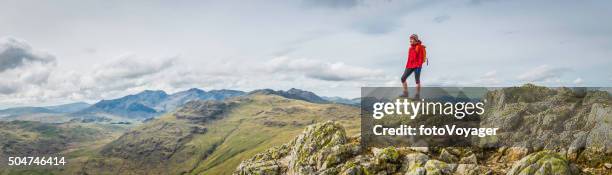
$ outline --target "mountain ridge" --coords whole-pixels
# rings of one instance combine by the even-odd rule
[[[206,91],[196,88],[192,88],[187,90],[169,94],[162,90],[147,90],[137,93],[114,99],[106,100],[102,100],[94,104],[90,107],[74,113],[71,115],[75,116],[103,114],[105,113],[131,119],[145,119],[155,117],[174,110],[180,106],[185,104],[190,101],[195,100],[221,100],[232,97],[244,95],[245,93],[241,91],[231,90],[216,90]]]
[[[255,90],[248,93],[251,94],[272,94],[281,96],[287,98],[292,99],[303,100],[308,102],[317,103],[330,103],[330,101],[328,101],[319,96],[312,92],[294,88],[292,88],[286,91],[282,90],[263,89]]]
[[[259,89],[248,92],[226,89],[218,89],[207,91],[197,88],[192,88],[170,94],[162,90],[144,90],[135,94],[131,94],[117,98],[111,99],[103,99],[95,103],[91,104],[80,102],[71,103],[53,106],[37,107],[19,107],[0,110],[0,118],[5,117],[7,121],[18,120],[20,116],[27,115],[27,120],[35,120],[39,121],[46,120],[45,117],[59,117],[63,120],[75,119],[88,122],[103,121],[126,120],[144,120],[162,115],[165,113],[171,112],[190,101],[197,100],[222,100],[233,97],[242,96],[250,94],[272,94],[282,96],[286,98],[306,101],[316,103],[336,103],[347,104],[348,100],[336,98],[333,99],[336,101],[329,101],[324,98],[312,92],[294,88],[286,90]]]

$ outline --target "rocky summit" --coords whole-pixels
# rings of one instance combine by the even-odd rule
[[[506,174],[510,175],[527,174],[580,174],[581,170],[576,165],[560,154],[550,151],[540,151],[532,153],[515,162],[500,162],[490,160],[496,151],[491,152],[484,150],[465,148],[438,148],[416,147],[394,147],[361,149],[359,143],[359,137],[347,137],[343,127],[332,121],[309,126],[303,133],[287,144],[271,148],[264,152],[244,161],[239,165],[234,173],[236,175],[259,174],[342,174],[351,175],[374,174],[404,174],[408,175],[461,174]]]
[[[612,111],[610,94],[604,91],[562,88],[553,89],[531,85],[526,85],[521,87],[506,88],[491,91],[486,94],[488,112],[482,116],[481,126],[501,126],[502,134],[493,139],[483,140],[471,147],[392,147],[380,148],[374,147],[364,148],[360,147],[360,136],[348,136],[340,123],[330,121],[309,126],[289,143],[271,148],[241,162],[233,174],[237,175],[256,174],[345,174],[349,175],[374,174],[494,174],[520,175],[541,174],[611,174],[612,170],[608,167],[612,161],[610,137]]]

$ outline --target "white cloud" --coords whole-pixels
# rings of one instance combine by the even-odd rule
[[[495,70],[490,71],[486,72],[480,76],[467,76],[459,74],[451,74],[434,77],[428,78],[424,82],[423,77],[421,81],[427,86],[446,86],[453,87],[451,86],[468,87],[488,87],[505,86],[503,79],[500,78],[499,72]]]
[[[117,57],[101,64],[95,65],[92,70],[81,75],[77,75],[73,77],[63,77],[72,80],[72,84],[65,84],[65,86],[71,86],[80,90],[73,93],[75,97],[82,97],[88,100],[98,100],[101,98],[114,98],[118,96],[126,95],[126,93],[132,93],[147,89],[167,89],[171,86],[167,84],[170,80],[176,79],[181,77],[173,73],[171,70],[176,64],[177,57],[169,57],[151,58],[143,57],[133,54],[128,54]],[[167,77],[172,74],[175,77]]]
[[[575,84],[582,84],[583,83],[583,79],[579,77],[580,78],[576,78],[573,82]]]
[[[112,98],[145,89],[161,88],[168,89],[170,81],[181,76],[169,73],[165,78],[160,78],[167,70],[175,65],[176,57],[156,58],[145,58],[134,55],[124,55],[100,64],[93,63],[92,70],[79,72],[72,70],[66,70],[58,68],[55,56],[34,49],[26,42],[18,39],[10,38],[3,41],[0,45],[0,62],[7,63],[0,68],[0,105],[29,105],[43,103],[82,101],[94,101],[108,97]],[[166,77],[170,75],[175,77]]]
[[[95,66],[93,73],[93,77],[98,81],[115,81],[125,79],[135,79],[160,72],[171,67],[175,64],[174,61],[175,58],[144,58],[131,54],[129,55],[123,55],[101,65]]]
[[[562,75],[571,69],[567,69],[569,68],[554,67],[547,65],[541,65],[526,72],[522,74],[521,74],[517,77],[519,80],[531,82],[558,82],[562,81],[560,79]]]
[[[42,51],[32,49],[30,45],[25,41],[9,37],[0,40],[0,94],[12,94],[30,90],[36,87],[47,83],[52,70],[54,69],[56,65],[55,58],[51,55]]]
[[[302,74],[310,78],[328,81],[340,81],[363,80],[379,77],[383,75],[383,71],[356,66],[346,64],[342,62],[326,62],[318,60],[300,58],[278,57],[270,60],[265,67],[268,72],[286,73],[295,73]]]
[[[16,68],[9,69],[3,72],[0,72],[0,102],[8,101],[27,102],[38,101],[47,97],[48,97],[46,86],[48,85],[54,70],[56,68],[55,64],[42,63],[38,62],[28,62]]]
[[[483,77],[495,77],[497,75],[497,71],[493,70],[493,71],[486,72]]]
[[[11,94],[16,92],[19,88],[19,86],[17,84],[10,81],[7,81],[7,79],[3,78],[1,79],[0,80],[0,94]]]
[[[92,63],[91,70],[80,71],[70,70],[57,66],[55,61],[49,63],[25,61],[23,65],[0,72],[0,76],[13,78],[0,78],[0,105],[18,105],[51,104],[78,101],[94,102],[103,99],[115,98],[149,89],[159,89],[171,92],[196,87],[208,89],[235,89],[250,90],[262,88],[283,88],[298,87],[310,90],[317,90],[329,93],[325,88],[330,86],[337,87],[356,86],[376,79],[388,80],[383,71],[346,64],[342,62],[329,62],[312,59],[281,57],[275,58],[262,62],[237,62],[229,60],[221,62],[212,62],[202,65],[191,65],[180,62],[178,57],[161,57],[151,58],[139,56],[134,54],[120,56],[101,63]],[[342,84],[334,83],[342,80]]]
[[[493,70],[488,72],[486,72],[482,77],[481,75],[480,79],[475,80],[472,85],[475,86],[490,86],[499,85],[503,82],[497,77],[499,76],[497,71]]]

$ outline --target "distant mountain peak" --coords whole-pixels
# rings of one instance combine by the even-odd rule
[[[216,90],[212,90],[208,92],[239,92],[243,93],[245,92],[237,90],[225,89],[220,89]]]
[[[198,88],[191,88],[187,90],[185,91],[187,92],[205,92],[205,91]]]
[[[312,92],[299,89],[295,88],[290,88],[290,89],[286,91],[280,90],[276,91],[271,89],[263,89],[255,90],[249,93],[250,94],[272,94],[281,96],[287,98],[301,100],[314,103],[328,103],[330,102],[324,99]]]
[[[313,92],[307,91],[300,89],[295,88],[291,88],[286,92],[291,93],[310,93],[314,94]]]
[[[137,94],[134,94],[138,96],[143,95],[155,95],[166,96],[168,95],[165,91],[161,90],[145,90]]]

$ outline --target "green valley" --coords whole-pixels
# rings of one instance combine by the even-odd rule
[[[253,94],[248,96],[234,98],[223,101],[197,101],[189,102],[176,112],[168,114],[129,131],[117,139],[103,147],[98,154],[88,158],[83,165],[75,165],[82,168],[75,171],[70,169],[69,173],[105,174],[113,174],[131,172],[137,174],[230,174],[241,161],[258,153],[268,148],[288,141],[298,134],[308,125],[322,121],[335,120],[347,126],[349,133],[355,134],[359,133],[359,109],[351,106],[336,104],[319,104],[298,100],[289,99],[274,95]]]

